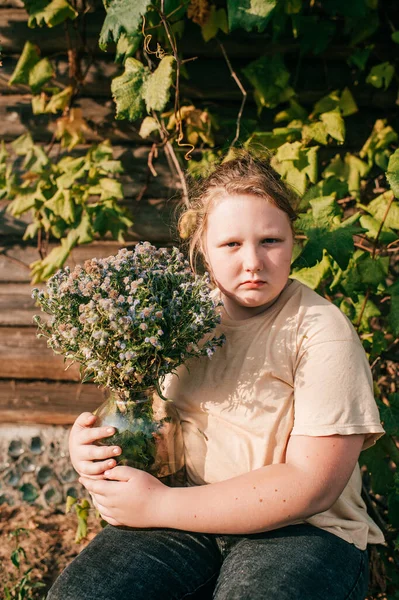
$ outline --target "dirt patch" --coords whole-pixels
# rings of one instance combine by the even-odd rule
[[[24,504],[18,507],[11,507],[7,505],[0,505],[0,597],[6,597],[5,590],[7,586],[10,590],[17,585],[17,591],[24,587],[25,597],[29,600],[42,600],[58,575],[89,542],[101,528],[99,520],[93,515],[89,515],[89,533],[86,540],[78,544],[74,541],[77,525],[77,516],[73,513],[66,515],[60,511],[51,511],[43,509],[37,506]],[[18,553],[20,563],[19,570],[13,563],[10,557],[18,545],[24,550]],[[28,568],[32,569],[26,582],[21,581]],[[37,589],[30,584],[40,582],[45,585]],[[19,528],[26,530],[19,533],[16,538],[16,533]],[[18,593],[10,598],[18,598]]]

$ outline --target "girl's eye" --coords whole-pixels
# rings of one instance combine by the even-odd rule
[[[275,244],[279,242],[280,240],[276,238],[264,238],[266,239],[262,240],[262,243],[267,244]]]
[[[226,245],[226,246],[231,248],[237,246],[238,244],[238,242],[234,242],[234,241],[232,242],[228,242]]]

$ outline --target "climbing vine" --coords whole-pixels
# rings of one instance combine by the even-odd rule
[[[370,128],[363,127],[358,148],[347,144],[347,128],[360,110],[357,100],[358,83],[395,101],[398,85],[398,57],[399,32],[394,23],[399,14],[390,0],[322,0],[214,0],[108,0],[104,2],[104,18],[98,41],[101,50],[112,54],[120,70],[110,84],[116,119],[134,123],[144,144],[148,145],[148,176],[157,176],[157,158],[163,151],[180,184],[183,200],[187,199],[186,172],[195,178],[211,171],[216,163],[239,146],[258,153],[270,152],[273,166],[301,197],[292,275],[336,304],[350,318],[359,333],[373,369],[376,397],[387,434],[372,448],[361,454],[363,493],[370,513],[385,533],[388,546],[379,548],[380,564],[373,577],[373,597],[398,598],[399,480],[394,468],[399,466],[399,394],[393,376],[399,356],[399,284],[398,280],[399,226],[399,136],[383,112]],[[32,114],[53,116],[53,134],[46,145],[34,141],[29,133],[0,148],[0,198],[7,200],[9,213],[17,217],[29,212],[31,218],[23,239],[36,241],[39,256],[31,266],[32,283],[43,281],[64,264],[72,248],[108,234],[122,242],[134,219],[123,205],[122,163],[115,159],[110,141],[104,140],[82,150],[89,124],[76,102],[94,59],[86,43],[86,29],[93,7],[86,0],[24,0],[30,28],[63,26],[68,48],[69,84],[59,86],[55,61],[27,40],[8,85],[24,84],[32,94]],[[188,63],[199,58],[180,49],[189,47],[189,27],[200,29],[204,44],[215,44],[231,75],[231,83],[241,94],[241,103],[233,124],[207,104],[182,93],[182,83],[188,79]],[[354,85],[325,90],[315,102],[301,102],[297,87],[301,68],[308,58],[319,58],[339,43],[345,46],[344,62],[352,70]],[[238,40],[245,32],[264,38],[264,52],[238,70],[226,49],[230,41]],[[249,96],[256,102],[257,118],[245,118]],[[287,58],[286,49],[295,47],[295,67]],[[388,51],[381,54],[380,38],[383,27]],[[59,243],[49,252],[49,244]]]

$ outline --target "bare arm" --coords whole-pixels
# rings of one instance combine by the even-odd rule
[[[326,437],[291,436],[287,448],[285,464],[270,465],[222,482],[196,487],[170,489],[157,509],[159,522],[156,526],[211,533],[244,534],[266,531],[288,525],[297,520],[301,520],[328,509],[337,499],[346,485],[355,467],[363,443],[364,435],[334,435]]]

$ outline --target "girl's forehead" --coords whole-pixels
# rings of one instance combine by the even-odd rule
[[[251,194],[224,194],[216,197],[208,213],[208,219],[211,221],[215,220],[219,215],[223,214],[224,218],[230,220],[246,218],[250,218],[255,216],[270,219],[275,219],[288,218],[288,215],[275,204],[271,199]]]

